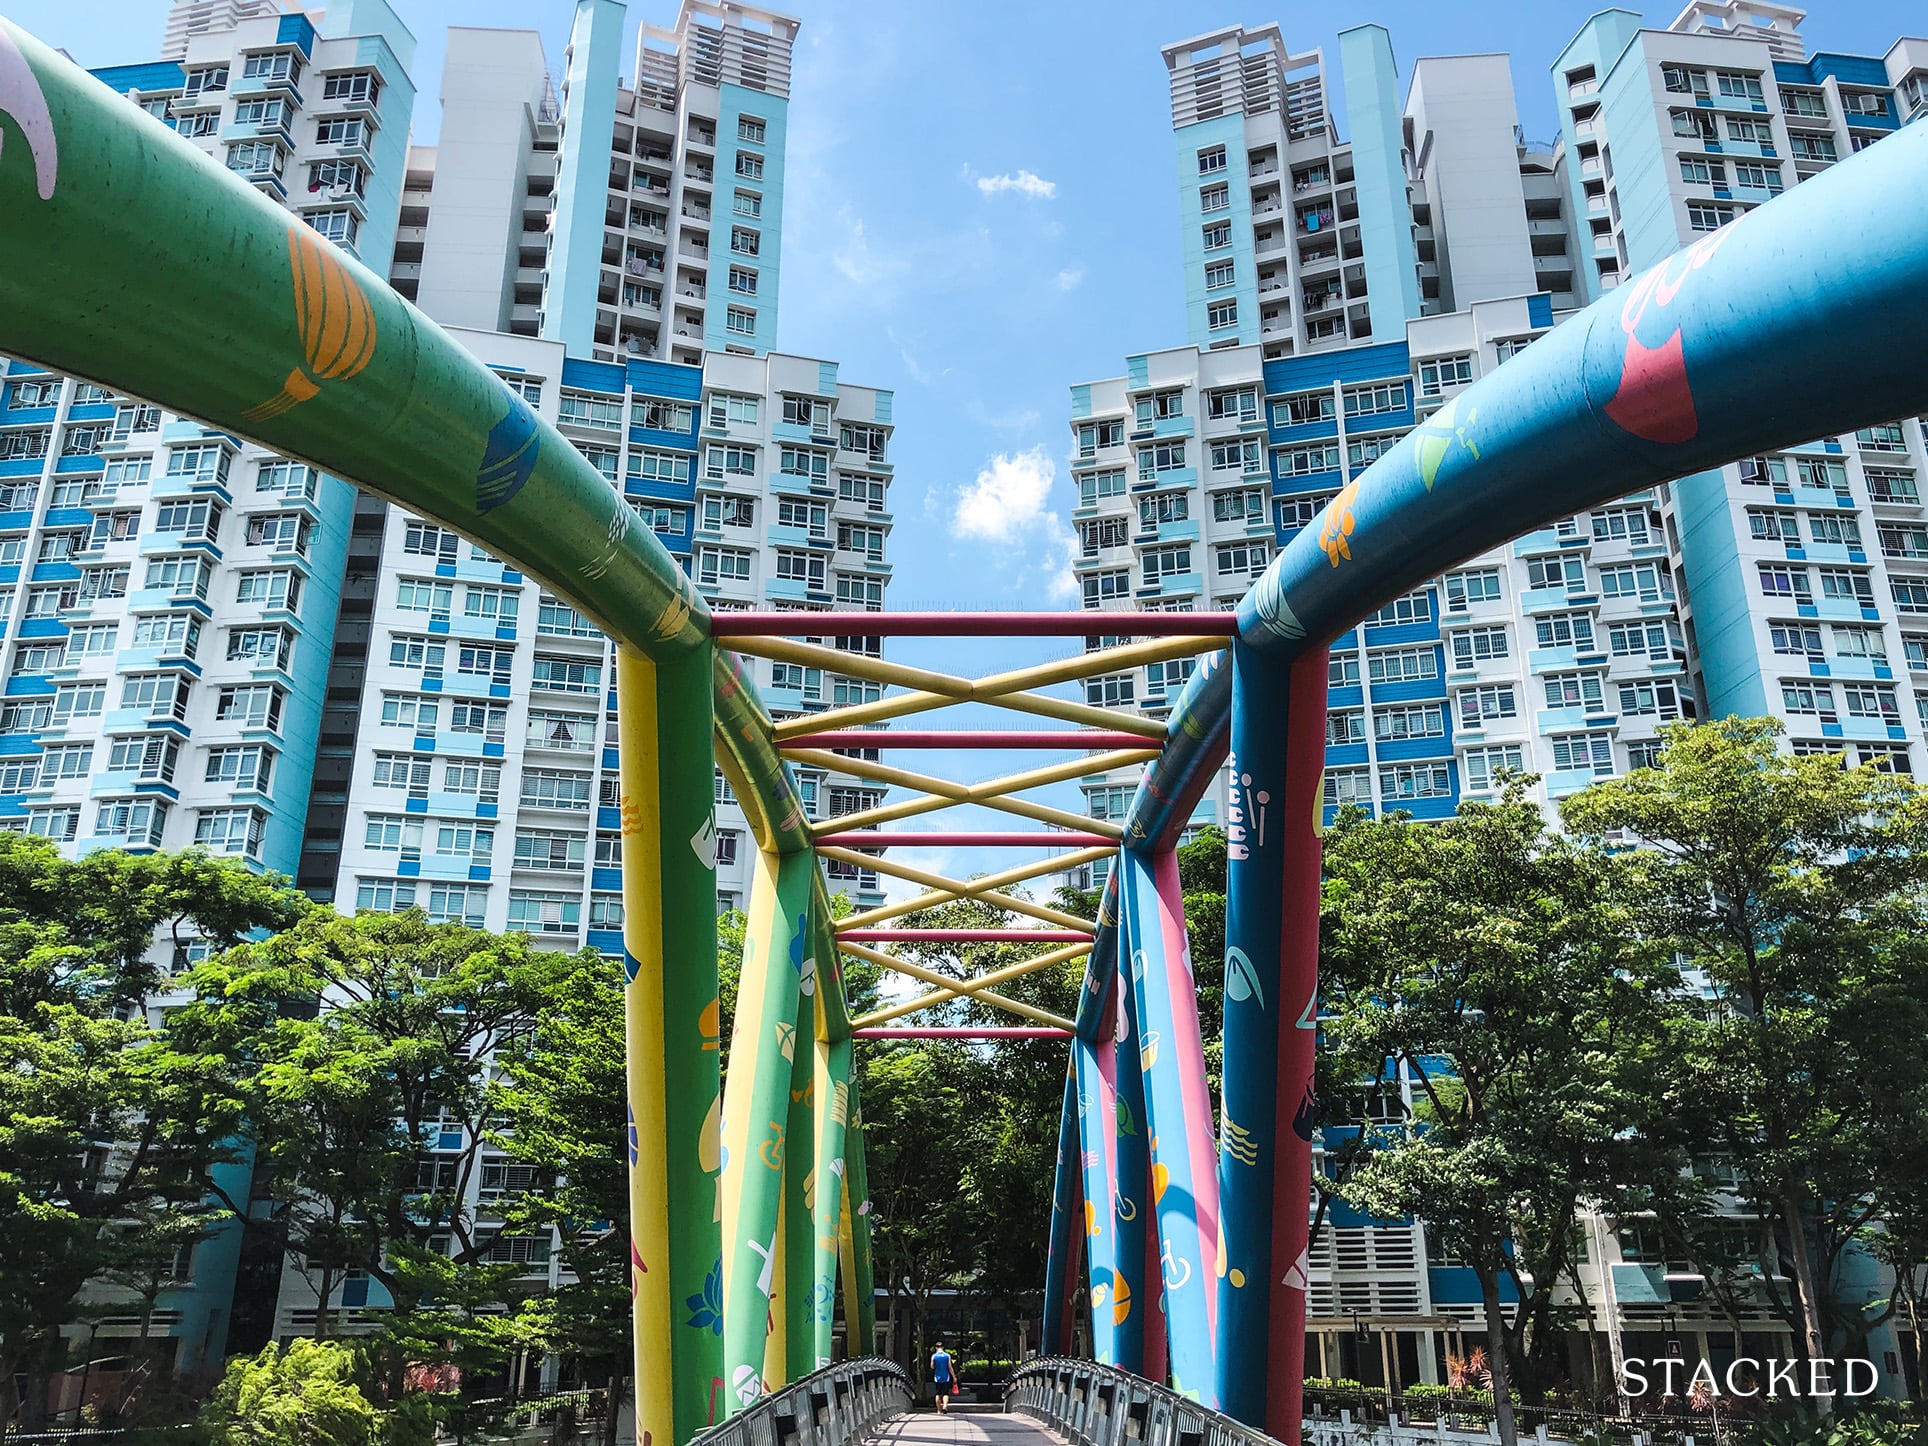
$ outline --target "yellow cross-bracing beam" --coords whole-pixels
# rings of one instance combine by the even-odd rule
[[[963,702],[975,701],[1162,740],[1166,726],[1156,720],[1032,694],[1026,690],[1228,647],[1227,638],[1176,637],[1131,643],[974,680],[864,657],[821,646],[767,638],[731,638],[726,645],[742,653],[815,666],[915,690],[894,697],[788,720],[774,727],[777,742],[831,728],[849,728]]]
[[[1087,942],[1065,946],[980,975],[966,982],[979,989],[1004,983],[1087,954],[1091,948]],[[955,980],[943,987],[872,1012],[853,1021],[853,1028],[873,1027],[952,1000],[969,991],[961,989]]]
[[[1006,796],[1018,791],[1150,761],[1158,757],[1158,750],[1118,750],[972,784],[964,784],[823,750],[783,749],[784,756],[792,762],[924,792],[920,796],[819,822],[812,830],[818,834],[873,827],[884,822],[971,803],[1074,830],[1122,836],[1121,828],[1043,804]]]
[[[839,947],[845,953],[868,960],[890,970],[966,996],[1044,1025],[1070,1030],[1075,1028],[1073,1022],[1044,1010],[1009,998],[995,992],[979,981],[960,981],[911,963],[885,952],[847,941],[840,941]]]
[[[886,920],[970,897],[1062,928],[1090,929],[1091,921],[1001,892],[1003,886],[1076,867],[1114,853],[1109,847],[1079,850],[964,882],[876,856],[842,848],[818,846],[818,855],[923,885],[929,892],[914,898],[847,917],[840,922],[840,929],[866,928]]]

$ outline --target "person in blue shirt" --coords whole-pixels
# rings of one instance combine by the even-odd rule
[[[938,1342],[931,1358],[931,1369],[935,1402],[939,1413],[946,1413],[949,1399],[956,1394],[958,1387],[957,1373],[953,1358],[940,1341]]]

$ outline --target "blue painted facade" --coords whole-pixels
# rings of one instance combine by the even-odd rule
[[[1390,36],[1381,25],[1363,25],[1339,33],[1340,60],[1358,201],[1360,233],[1374,333],[1396,335],[1398,323],[1421,315],[1421,300],[1411,211],[1406,202],[1406,178],[1404,169],[1402,96]]]
[[[1257,341],[1260,330],[1252,224],[1252,207],[1244,115],[1239,113],[1178,128],[1175,137],[1188,341],[1202,348]],[[1213,327],[1210,323],[1210,308],[1227,300],[1236,303],[1236,321],[1230,326]],[[1207,267],[1227,262],[1233,266],[1233,285],[1207,287]],[[1201,171],[1200,157],[1223,147],[1224,169]],[[1228,237],[1223,245],[1205,246],[1205,228],[1225,224]],[[1202,194],[1226,190],[1225,204],[1209,212],[1203,210]]]
[[[704,342],[707,350],[745,349],[764,356],[775,345],[780,289],[782,228],[788,99],[726,82],[719,89],[713,217]],[[754,218],[734,213],[736,193],[760,196],[760,215]],[[730,286],[732,269],[754,273],[757,287],[752,296]],[[755,255],[740,254],[732,244],[739,230],[756,235]],[[754,327],[747,331],[731,328],[731,311],[754,313]],[[750,140],[760,123],[763,140]]]
[[[561,153],[541,334],[581,356],[591,354],[595,332],[625,5],[619,0],[578,0],[570,43],[563,126],[569,141]]]

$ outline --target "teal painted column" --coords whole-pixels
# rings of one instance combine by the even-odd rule
[[[1388,33],[1382,26],[1367,25],[1340,32],[1340,58],[1360,215],[1360,229],[1374,338],[1401,336],[1400,322],[1420,316],[1421,303],[1411,214],[1406,199],[1406,178],[1403,160],[1403,115],[1397,70]]]
[[[558,179],[541,336],[563,342],[571,356],[590,357],[593,349],[621,47],[626,8],[621,0],[578,0],[571,36],[563,121],[565,136]]]

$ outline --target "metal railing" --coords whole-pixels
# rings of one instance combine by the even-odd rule
[[[912,1405],[910,1379],[898,1364],[876,1356],[837,1363],[757,1400],[737,1414],[693,1438],[691,1446],[851,1446],[880,1416],[910,1411]]]
[[[1131,1373],[1088,1360],[1046,1358],[1027,1363],[1014,1372],[1005,1386],[1005,1409],[1031,1416],[1064,1435],[1073,1446],[1184,1446],[1274,1446],[1271,1437]]]

